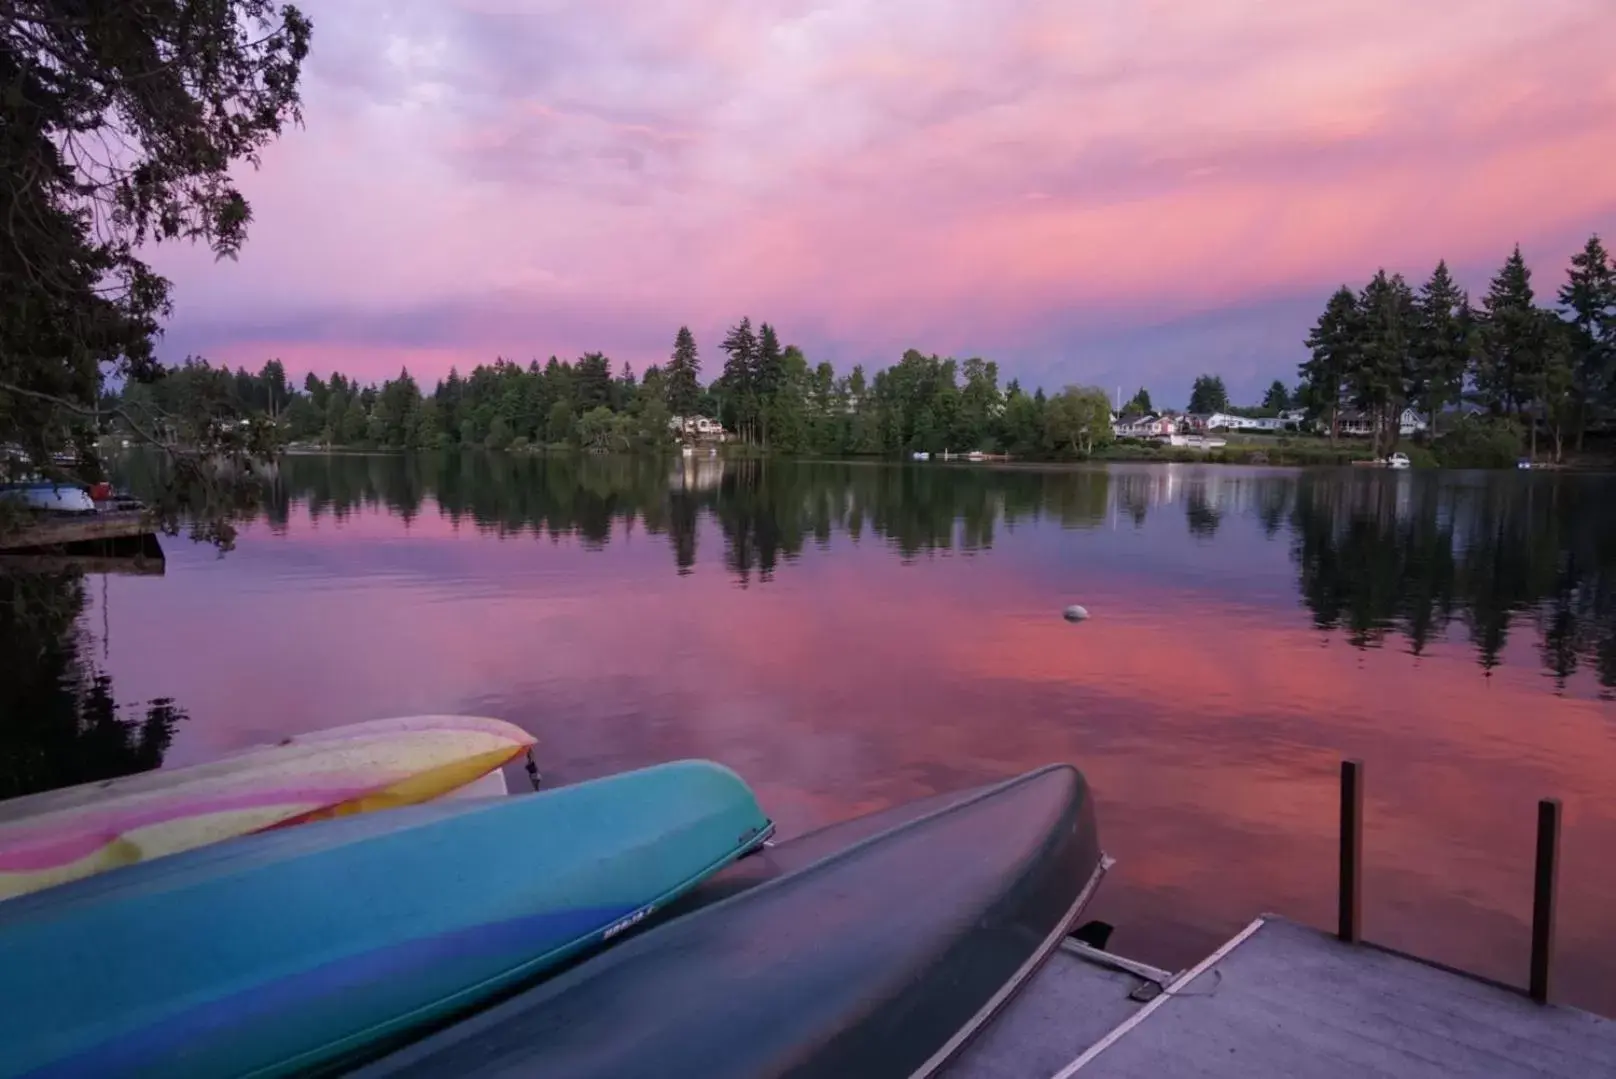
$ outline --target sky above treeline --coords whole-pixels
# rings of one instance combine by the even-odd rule
[[[153,261],[176,282],[176,306],[161,353],[256,366],[277,356],[292,370],[388,378],[404,366],[429,383],[455,365],[601,351],[638,369],[665,360],[681,322],[695,330],[708,377],[718,374],[720,333],[742,315],[771,322],[814,361],[884,367],[907,349],[998,360],[1004,380],[1148,389],[1164,403],[1181,405],[1197,372],[1221,372],[1236,400],[1253,399],[1274,376],[1293,383],[1305,333],[1336,284],[1362,284],[1380,265],[1419,280],[1444,256],[1473,293],[1519,241],[1544,294],[1553,294],[1569,257],[1593,231],[1616,235],[1616,11],[1607,0],[892,0],[684,0],[299,0],[316,27],[304,85],[305,128],[288,131],[242,179],[256,218],[239,262],[215,262],[205,250],[163,246]]]

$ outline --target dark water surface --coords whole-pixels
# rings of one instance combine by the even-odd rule
[[[1518,984],[1526,979],[1535,800],[1552,794],[1566,804],[1558,988],[1563,999],[1616,1014],[1616,477],[1152,467],[1048,471],[961,467],[380,457],[287,458],[265,515],[244,528],[232,553],[169,539],[166,575],[57,582],[67,614],[27,633],[7,623],[0,646],[39,716],[51,712],[46,683],[75,678],[90,734],[71,747],[47,720],[32,720],[34,774],[71,751],[182,765],[297,732],[386,715],[462,711],[507,718],[535,732],[546,777],[564,783],[679,756],[713,757],[745,775],[786,834],[901,801],[1066,760],[1084,769],[1097,796],[1102,842],[1118,862],[1092,913],[1118,925],[1114,948],[1169,967],[1185,967],[1262,910],[1333,924],[1338,761],[1361,756],[1367,766],[1365,919],[1369,938]],[[1075,626],[1060,617],[1066,604],[1085,604],[1093,619]],[[114,698],[134,725],[110,723]]]

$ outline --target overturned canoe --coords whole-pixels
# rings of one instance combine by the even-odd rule
[[[0,900],[115,868],[274,827],[428,801],[474,783],[524,754],[535,743],[531,735],[510,723],[483,717],[427,715],[362,722],[297,736],[200,765],[152,771],[0,802]]]
[[[733,772],[708,762],[687,760],[547,792],[478,801],[449,801],[333,820],[251,836],[108,872],[0,904],[0,1075],[187,1077],[288,1074],[331,1064],[378,1041],[468,1008],[617,934],[763,840],[770,827],[749,790]]]
[[[869,835],[855,822],[840,833],[852,843],[796,869],[771,878],[765,853],[730,870],[736,893],[657,927],[484,1012],[356,1072],[360,1076],[584,1079],[679,1075],[732,1079],[767,1077],[926,1076],[941,1068],[1038,967],[1074,923],[1103,872],[1093,813],[1082,776],[1059,765],[961,797],[942,799],[929,811]],[[818,839],[821,850],[837,840],[828,832]]]

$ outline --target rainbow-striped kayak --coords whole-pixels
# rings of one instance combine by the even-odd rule
[[[252,748],[214,762],[149,772],[0,802],[0,900],[21,895],[97,873],[272,828],[434,800],[478,782],[528,751],[534,738],[513,724],[483,717],[428,715],[369,721],[292,737],[278,744]]]

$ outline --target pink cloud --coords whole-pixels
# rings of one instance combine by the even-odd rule
[[[240,264],[215,265],[201,251],[163,250],[159,262],[180,285],[174,338],[209,352],[241,351],[318,321],[317,352],[331,361],[350,349],[357,364],[396,346],[437,358],[602,350],[642,364],[659,358],[680,321],[707,335],[745,311],[848,357],[885,363],[906,345],[1023,357],[1049,351],[1075,326],[1123,327],[1323,290],[1384,265],[1420,275],[1442,256],[1464,266],[1497,262],[1514,242],[1543,243],[1616,222],[1616,200],[1603,180],[1616,165],[1616,82],[1600,49],[1609,14],[1598,0],[1481,0],[1464,14],[1379,0],[1282,5],[1252,0],[1214,5],[1171,0],[1086,11],[1053,1],[862,4],[846,0],[687,6],[653,17],[638,4],[317,3],[304,131],[289,133],[247,180],[257,227]],[[422,327],[411,313],[456,311]]]

